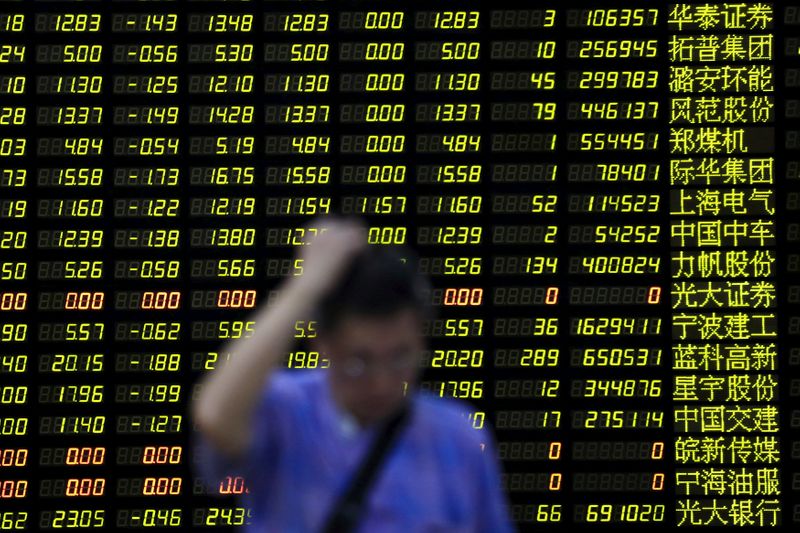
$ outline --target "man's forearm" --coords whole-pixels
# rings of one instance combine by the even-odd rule
[[[252,335],[225,344],[219,352],[232,352],[230,359],[203,379],[200,394],[192,406],[192,415],[199,428],[224,452],[234,456],[240,454],[249,443],[251,417],[265,381],[280,361],[293,342],[294,326],[297,320],[307,318],[318,298],[318,291],[310,284],[303,282],[302,278],[289,278],[280,285],[280,295],[272,305],[260,308],[250,320],[255,319],[256,326]]]

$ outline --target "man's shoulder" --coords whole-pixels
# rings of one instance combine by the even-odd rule
[[[307,369],[293,369],[281,367],[273,371],[271,375],[272,380],[276,383],[283,384],[288,384],[304,386],[312,386],[316,383],[320,383],[324,376],[324,370],[315,368]]]
[[[482,442],[481,431],[477,428],[481,425],[474,418],[477,410],[475,406],[465,401],[453,398],[446,398],[423,392],[417,392],[415,406],[420,412],[420,421],[428,428],[434,430],[436,434],[449,436],[454,443],[468,445]]]
[[[324,373],[317,369],[297,369],[279,368],[272,372],[264,388],[264,393],[276,399],[287,399],[298,400],[304,397],[308,398],[321,388],[323,384]]]

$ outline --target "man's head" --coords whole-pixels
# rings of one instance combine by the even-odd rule
[[[313,346],[331,360],[330,377],[331,390],[337,402],[364,424],[372,424],[392,413],[404,401],[404,384],[411,392],[420,374],[421,356],[426,344],[422,329],[424,321],[435,317],[435,310],[429,302],[431,286],[427,278],[418,273],[417,255],[409,248],[401,246],[373,246],[367,247],[355,256],[337,284],[321,299],[315,314],[317,336],[312,339]]]

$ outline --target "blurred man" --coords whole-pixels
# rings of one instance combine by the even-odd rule
[[[473,429],[465,414],[474,410],[469,403],[416,390],[425,343],[422,325],[436,313],[428,301],[429,281],[417,273],[416,254],[406,247],[367,246],[367,230],[359,220],[329,216],[312,221],[308,227],[325,228],[298,250],[303,274],[283,281],[279,298],[270,306],[255,311],[256,328],[251,337],[237,339],[219,351],[234,353],[227,362],[204,378],[201,391],[191,409],[198,432],[193,438],[200,454],[199,467],[213,493],[226,474],[244,476],[249,491],[245,504],[253,509],[248,532],[304,532],[337,531],[330,517],[343,515],[342,502],[358,471],[373,471],[372,482],[359,509],[352,532],[503,532],[514,531],[500,482],[494,438],[489,431]],[[277,368],[294,341],[298,320],[313,350],[330,360],[330,366],[306,370]],[[400,420],[398,413],[407,413],[377,468],[361,466],[390,420]]]

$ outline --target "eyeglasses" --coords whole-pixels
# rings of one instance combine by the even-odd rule
[[[413,367],[417,366],[418,356],[417,352],[407,352],[401,356],[395,357],[388,363],[382,363],[378,364],[366,361],[363,357],[357,356],[352,356],[345,359],[339,366],[346,376],[352,378],[357,378],[367,375],[374,376],[381,367],[393,373],[405,371]]]

